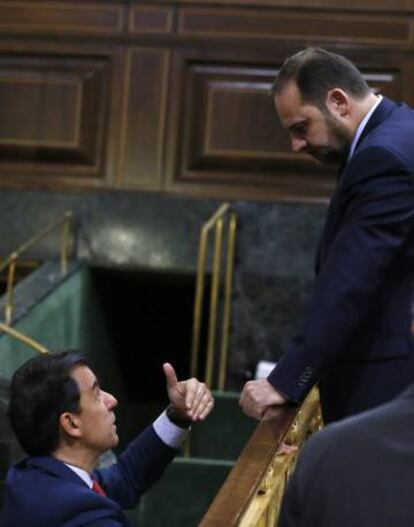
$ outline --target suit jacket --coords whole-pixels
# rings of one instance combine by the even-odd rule
[[[301,454],[295,471],[291,478],[283,499],[278,527],[391,527],[412,527],[414,523],[413,490],[414,486],[414,385],[412,385],[394,401],[330,425],[307,441]]]
[[[90,489],[82,479],[63,463],[51,456],[29,457],[13,466],[9,471],[6,482],[3,527],[125,527],[129,525],[123,513],[123,509],[127,509],[136,505],[141,495],[152,483],[158,479],[177,451],[165,445],[150,426],[139,435],[118,458],[117,463],[105,469],[94,471],[93,476],[100,484],[106,493],[107,497],[99,495]]]
[[[317,253],[315,290],[303,322],[287,351],[268,379],[275,387],[293,401],[302,402],[313,384],[320,382],[322,410],[326,421],[336,420],[391,400],[414,379],[414,344],[410,329],[412,317],[414,265],[414,112],[405,105],[398,105],[384,98],[371,116],[360,138],[353,156],[343,170],[336,190],[331,201]]]

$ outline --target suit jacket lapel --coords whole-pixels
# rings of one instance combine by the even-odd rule
[[[334,234],[337,229],[337,223],[341,217],[341,212],[339,204],[341,191],[340,187],[343,183],[343,181],[346,176],[347,163],[343,162],[339,169],[338,179],[340,179],[338,186],[333,195],[330,203],[324,228],[318,244],[315,263],[316,272],[319,272],[325,258],[329,246]],[[356,145],[354,155],[361,144],[368,135],[379,125],[386,119],[395,108],[396,104],[384,96],[381,102],[372,114],[360,136]]]
[[[384,96],[382,100],[369,119],[358,140],[355,150],[356,151],[367,135],[372,131],[379,125],[390,115],[397,105],[393,102],[385,97]]]

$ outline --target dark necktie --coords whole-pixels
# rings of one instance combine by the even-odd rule
[[[103,496],[106,496],[106,494],[105,492],[100,485],[96,480],[93,480],[92,483],[92,490],[97,493]]]

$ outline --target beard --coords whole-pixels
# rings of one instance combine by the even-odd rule
[[[346,130],[328,113],[325,121],[327,128],[328,141],[326,145],[316,145],[308,144],[305,151],[317,160],[324,165],[341,165],[347,158],[350,147],[350,141]]]

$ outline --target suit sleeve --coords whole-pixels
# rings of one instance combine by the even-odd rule
[[[386,274],[411,234],[414,212],[414,196],[412,176],[398,157],[389,151],[376,147],[357,154],[346,171],[346,183],[341,190],[342,221],[316,280],[314,293],[308,310],[299,330],[282,359],[268,377],[269,382],[290,399],[300,403],[315,383],[319,380],[320,372],[334,360],[342,356],[352,336],[375,303],[375,297],[384,281]]]
[[[118,503],[125,509],[134,507],[145,490],[158,480],[178,451],[164,444],[151,425],[136,438],[119,457],[116,463],[108,468],[95,471],[95,475],[109,497]]]

